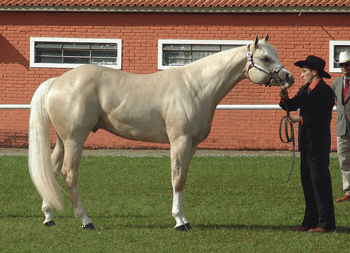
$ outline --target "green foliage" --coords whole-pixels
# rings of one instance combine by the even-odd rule
[[[79,191],[86,210],[96,227],[95,231],[86,231],[81,228],[80,220],[75,219],[69,198],[63,180],[59,179],[62,189],[65,211],[54,211],[56,226],[47,228],[42,225],[44,217],[40,209],[41,199],[30,179],[27,164],[27,157],[13,156],[0,156],[0,170],[1,174],[0,187],[0,252],[197,252],[349,252],[350,220],[349,214],[350,202],[335,204],[337,231],[329,234],[312,234],[305,232],[291,232],[292,228],[301,224],[304,210],[304,202],[300,179],[298,158],[289,184],[285,183],[291,163],[292,157],[194,157],[190,167],[184,197],[185,213],[194,228],[189,232],[178,232],[173,229],[174,221],[171,215],[172,193],[170,174],[170,162],[168,157],[157,158],[149,157],[83,157],[79,178]],[[332,157],[330,169],[332,174],[334,197],[341,197],[341,178],[337,159]]]

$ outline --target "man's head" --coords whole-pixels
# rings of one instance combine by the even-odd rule
[[[338,63],[340,67],[343,74],[344,75],[347,77],[349,77],[350,75],[350,52],[348,51],[344,51],[339,54],[339,61]]]
[[[312,70],[307,66],[303,66],[302,69],[302,73],[301,75],[304,80],[305,84],[309,84],[318,79],[320,79],[319,75],[318,74],[316,69],[312,69]]]
[[[299,61],[294,63],[294,66],[295,65],[302,68],[302,76],[306,84],[314,81],[320,78],[331,78],[330,74],[328,74],[325,70],[324,72],[325,65],[325,61],[322,59],[318,57],[314,56],[309,56],[303,61]]]

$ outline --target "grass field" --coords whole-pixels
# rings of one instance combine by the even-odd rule
[[[303,217],[304,203],[300,180],[299,165],[300,161],[297,157],[294,171],[289,184],[285,183],[289,170],[292,157],[195,157],[191,163],[184,198],[185,213],[194,228],[188,232],[178,232],[173,229],[174,221],[171,215],[172,191],[170,180],[170,162],[168,157],[84,157],[80,168],[79,189],[83,203],[96,228],[94,231],[82,230],[80,221],[75,218],[62,178],[58,179],[63,189],[64,211],[54,211],[56,226],[48,228],[42,225],[44,217],[40,209],[41,200],[30,179],[27,164],[27,157],[17,156],[0,156],[0,252],[349,252],[350,230],[350,202],[335,204],[337,228],[336,232],[327,234],[313,234],[306,232],[292,232],[291,228],[300,225]],[[334,198],[341,196],[341,179],[337,159],[332,157],[330,169],[332,174]]]

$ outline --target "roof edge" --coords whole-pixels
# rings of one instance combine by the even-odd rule
[[[333,7],[329,6],[325,7],[290,7],[292,6],[286,7],[146,7],[142,7],[104,6],[20,6],[0,6],[0,11],[30,11],[37,12],[41,11],[50,12],[138,12],[175,13],[302,13],[306,12],[319,13],[350,13],[350,7]]]

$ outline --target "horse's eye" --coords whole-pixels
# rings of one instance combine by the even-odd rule
[[[264,63],[265,62],[266,63],[270,61],[270,60],[268,56],[264,56],[262,59]]]

